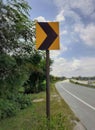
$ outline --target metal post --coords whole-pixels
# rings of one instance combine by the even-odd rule
[[[50,71],[49,66],[49,50],[46,50],[46,111],[47,119],[51,120],[50,119],[50,85],[49,72]]]

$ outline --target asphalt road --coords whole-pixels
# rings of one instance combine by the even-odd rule
[[[73,111],[77,117],[81,120],[82,124],[88,129],[86,130],[95,130],[95,89],[91,88],[84,87],[80,85],[73,84],[67,81],[63,82],[60,82],[56,83],[56,87],[58,91],[62,97],[67,103]]]

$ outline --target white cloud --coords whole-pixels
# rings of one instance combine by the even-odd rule
[[[80,1],[74,0],[70,0],[70,4],[71,8],[79,9],[84,15],[90,15],[92,12],[93,14],[93,12],[95,8],[93,1],[94,0],[78,0]]]
[[[61,22],[65,20],[64,14],[64,10],[59,11],[61,12],[56,16],[56,21],[57,21]]]
[[[64,35],[68,33],[67,30],[62,30],[64,31],[61,31],[60,35]]]
[[[88,15],[92,14],[95,8],[94,4],[94,0],[64,0],[66,1],[60,0],[54,0],[55,3],[59,10],[62,9],[60,10],[64,9],[66,12],[66,10],[79,9],[84,15]]]
[[[80,66],[80,60],[78,59],[73,59],[72,62],[72,68],[71,66],[72,70],[77,70]]]
[[[90,20],[90,18],[94,20],[95,20],[95,0],[63,0],[65,1],[61,0],[53,0],[53,1],[58,9],[60,13],[61,12],[63,11],[63,13],[62,18],[64,15],[65,20],[68,16],[72,21],[74,23],[82,23],[84,18],[89,17]],[[60,19],[61,21],[61,16]]]
[[[95,25],[94,24],[90,24],[85,27],[82,25],[76,25],[75,27],[75,31],[79,33],[80,37],[84,42],[86,44],[90,46],[94,46],[95,48]]]
[[[57,58],[54,62],[52,66],[52,70],[51,74],[57,76],[64,76],[68,77],[77,76],[95,76],[95,71],[92,70],[95,70],[95,59],[94,57],[90,58],[92,57],[85,57],[78,59],[67,60],[61,57],[59,58]]]
[[[61,55],[62,54],[69,49],[65,46],[62,45],[64,44],[61,44],[60,49],[61,50],[54,50],[50,51],[50,55],[51,59],[56,59],[60,57]]]
[[[50,57],[51,59],[55,59],[61,55],[61,54],[60,50],[54,50],[50,51]]]
[[[46,22],[46,19],[42,16],[40,16],[34,19],[37,20],[39,22]]]
[[[63,9],[63,5],[65,5],[66,1],[60,0],[53,0],[55,4],[59,9]]]
[[[61,21],[65,21],[66,16],[67,17],[70,17],[72,19],[76,22],[80,23],[81,19],[82,18],[78,15],[80,14],[78,14],[73,10],[71,8],[70,2],[71,3],[70,1],[56,0],[54,1],[60,12],[56,17],[56,19],[59,19]],[[73,2],[72,1],[72,3],[73,3]]]
[[[81,21],[81,17],[78,15],[80,14],[78,14],[74,11],[70,9],[69,10],[65,10],[65,16],[67,16],[74,20],[75,22],[80,23]]]

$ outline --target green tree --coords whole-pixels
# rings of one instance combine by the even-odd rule
[[[19,89],[29,77],[30,73],[29,72],[29,64],[28,60],[31,54],[34,53],[34,45],[33,38],[35,35],[35,30],[34,26],[35,22],[31,22],[31,20],[29,20],[28,13],[28,11],[30,8],[27,3],[23,0],[0,0],[0,119],[14,115],[15,115],[18,110],[27,107],[32,102],[24,95],[19,93]]]
[[[44,85],[42,85],[44,80],[45,80],[45,56],[44,58],[43,53],[41,53],[38,51],[37,51],[30,57],[30,61],[29,61],[31,65],[29,66],[31,66],[30,69],[30,76],[28,80],[25,84],[24,86],[25,88],[25,93],[33,93],[41,91],[44,89]]]
[[[45,57],[43,56],[44,54],[39,51],[36,51],[35,48],[35,44],[33,40],[35,37],[35,21],[31,21],[28,16],[29,16],[28,12],[30,8],[28,5],[28,3],[23,0],[4,0],[6,1],[1,0],[0,3],[0,86],[1,94],[5,95],[9,93],[18,92],[19,87],[23,85],[27,79],[30,86],[30,91],[37,92],[43,90],[43,88],[42,86],[46,83],[44,82],[45,78]]]
[[[6,0],[6,2],[5,2],[2,0],[0,2],[0,53],[5,53],[10,54],[8,53],[15,54],[25,54],[31,51],[31,47],[33,50],[33,44],[34,46],[33,40],[34,35],[35,37],[34,28],[34,22],[31,22],[28,17],[28,11],[30,8],[27,3],[23,0]]]
[[[35,22],[31,22],[31,20],[29,20],[28,14],[28,10],[31,8],[27,5],[29,4],[23,0],[7,0],[5,1],[1,0],[0,3],[0,96],[3,95],[5,96],[6,95],[9,93],[17,92],[20,86],[22,86],[29,76],[29,70],[27,67],[27,63],[26,56],[28,60],[29,56],[30,58],[30,54],[34,53],[34,46],[33,37],[35,37],[35,25],[34,27]]]

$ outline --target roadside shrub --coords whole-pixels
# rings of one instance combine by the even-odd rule
[[[31,106],[31,101],[28,95],[20,94],[16,94],[18,95],[11,95],[7,97],[9,98],[5,99],[1,98],[0,101],[0,119],[3,119],[8,117],[15,116],[20,109],[23,109],[29,106],[30,104]]]
[[[41,85],[40,83],[38,90],[39,88],[39,93],[41,91],[45,91],[46,89],[46,83],[45,79],[42,83],[41,81]]]
[[[20,94],[18,94],[17,97],[16,101],[19,105],[21,110],[22,109],[23,109],[30,105],[31,105],[31,100],[28,95]]]
[[[5,117],[10,117],[16,115],[16,114],[19,109],[18,105],[16,105],[16,103],[9,101],[11,100],[4,99],[0,99],[0,119],[7,118]]]

